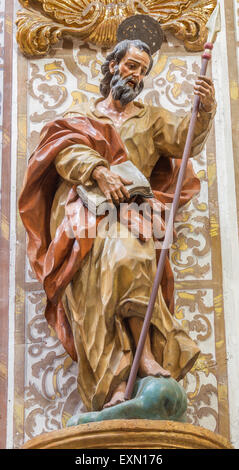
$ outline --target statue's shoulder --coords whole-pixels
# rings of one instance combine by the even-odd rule
[[[166,109],[161,106],[157,106],[149,104],[145,104],[144,106],[145,106],[146,115],[150,120],[152,124],[167,120],[170,116],[171,113]]]
[[[79,116],[85,116],[90,114],[89,105],[88,103],[78,103],[78,104],[70,106],[63,114],[63,118],[67,118]]]
[[[144,107],[147,113],[152,114],[150,115],[158,116],[166,111],[166,109],[161,106],[151,105],[153,104],[144,103]]]

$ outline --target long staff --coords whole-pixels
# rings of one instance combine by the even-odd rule
[[[149,329],[155,303],[160,283],[161,283],[166,259],[169,249],[175,216],[178,208],[180,196],[188,162],[190,156],[194,133],[200,102],[200,97],[195,95],[192,113],[187,136],[181,164],[173,201],[170,212],[168,223],[166,229],[165,236],[161,251],[156,274],[149,302],[144,321],[131,370],[127,384],[124,399],[128,400],[131,398],[144,346]],[[220,7],[218,3],[206,25],[209,32],[207,41],[204,46],[204,52],[202,56],[200,75],[206,75],[207,66],[209,61],[211,58],[211,51],[218,31],[220,31]]]

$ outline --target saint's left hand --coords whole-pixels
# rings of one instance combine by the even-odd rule
[[[215,101],[215,91],[213,81],[209,78],[205,76],[199,76],[195,83],[194,90],[194,94],[200,96],[200,101],[203,109],[208,112],[212,111]]]

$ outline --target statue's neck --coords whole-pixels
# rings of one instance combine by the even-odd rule
[[[133,102],[130,102],[124,105],[119,101],[121,100],[114,100],[112,96],[112,91],[105,100],[101,102],[101,106],[103,106],[105,110],[111,113],[117,114],[121,114],[121,113],[126,115],[131,114],[133,110],[135,107]]]

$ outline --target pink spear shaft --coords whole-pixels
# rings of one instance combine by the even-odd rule
[[[128,400],[131,398],[139,366],[140,361],[148,332],[159,287],[162,280],[166,257],[168,252],[176,213],[178,208],[180,196],[187,166],[188,160],[190,156],[194,133],[200,102],[200,97],[195,95],[192,113],[181,164],[176,187],[174,198],[170,212],[169,219],[166,230],[163,244],[160,255],[158,266],[149,302],[144,321],[136,351],[127,384],[124,399]],[[205,44],[204,49],[205,49],[202,60],[200,75],[206,75],[206,73],[208,62],[211,58],[210,50],[214,49],[211,42]]]

